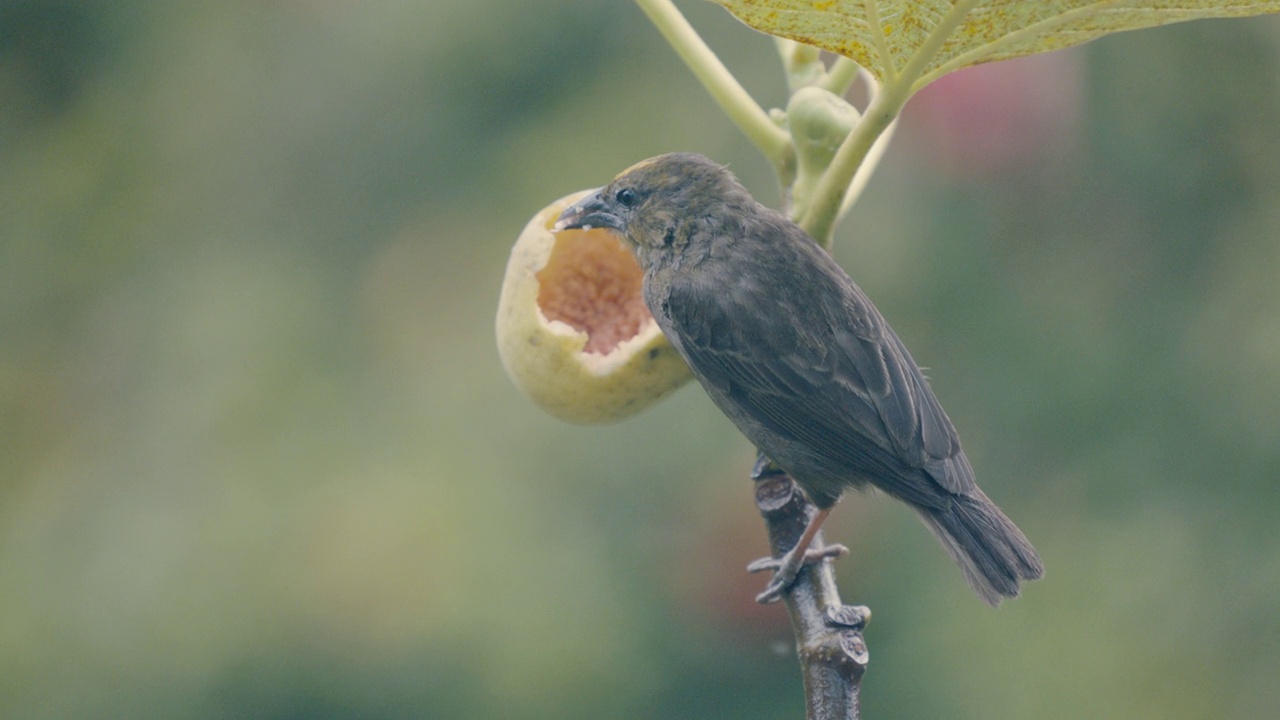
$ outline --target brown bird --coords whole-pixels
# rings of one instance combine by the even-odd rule
[[[779,560],[753,564],[753,569],[775,568],[774,578],[757,600],[768,603],[780,599],[805,563],[844,552],[842,546],[808,549],[820,526],[846,488],[873,486],[911,506],[961,568],[970,586],[989,605],[1019,594],[1021,581],[1041,578],[1044,565],[1025,536],[977,486],[954,427],[907,349],[864,293],[819,244],[789,218],[756,202],[727,169],[698,154],[673,153],[642,161],[564,211],[554,229],[598,227],[613,230],[631,247],[644,271],[644,299],[657,322],[719,408],[759,450],[794,479],[819,510],[796,545]]]

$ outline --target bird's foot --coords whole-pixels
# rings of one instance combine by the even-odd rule
[[[756,601],[761,604],[769,604],[779,601],[793,584],[804,566],[817,563],[827,559],[841,557],[849,552],[845,545],[833,544],[818,548],[808,549],[794,548],[781,558],[766,557],[757,560],[747,565],[747,571],[753,573],[774,569],[774,576],[763,592],[756,597]]]

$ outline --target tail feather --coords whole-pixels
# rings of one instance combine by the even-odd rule
[[[1021,581],[1039,579],[1044,571],[1042,561],[1026,537],[1007,516],[976,487],[968,492],[952,496],[952,501],[942,508],[917,508],[922,519],[962,570],[970,587],[989,605],[996,606],[1005,598],[1015,597],[1019,594]]]

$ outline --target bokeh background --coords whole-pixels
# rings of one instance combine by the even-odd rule
[[[603,182],[635,160],[669,150],[697,150],[731,165],[763,201],[778,202],[771,174],[630,2],[470,0],[226,0],[222,2],[0,0],[0,715],[6,718],[799,718],[802,694],[784,611],[751,603],[765,579],[741,572],[766,546],[751,500],[749,447],[695,386],[619,426],[574,428],[540,414],[503,376],[491,328],[507,251],[526,219],[553,198]],[[878,497],[847,497],[827,533],[854,549],[837,567],[845,598],[874,608],[864,710],[868,718],[1273,718],[1280,714],[1280,23],[1258,19],[1193,23],[1111,37],[1071,51],[975,69],[944,80],[913,101],[880,172],[839,233],[836,252],[927,367],[987,490],[1037,543],[1049,574],[997,612],[982,605],[908,510]],[[689,18],[766,107],[786,102],[772,44],[709,3],[684,3]]]

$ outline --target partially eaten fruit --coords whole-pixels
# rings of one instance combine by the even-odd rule
[[[615,422],[641,411],[687,382],[692,377],[685,363],[663,335],[642,300],[642,269],[620,239],[605,229],[571,230],[552,233],[550,229],[563,209],[587,193],[579,192],[554,202],[534,216],[522,231],[509,258],[496,321],[498,347],[504,366],[517,387],[550,414],[567,421],[586,424]]]

